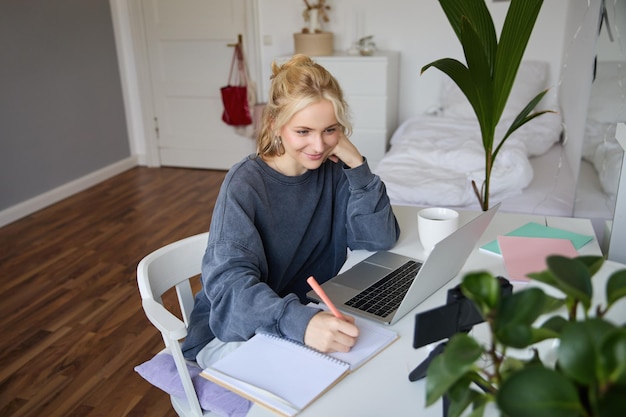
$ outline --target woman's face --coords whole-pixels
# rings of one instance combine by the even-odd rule
[[[280,132],[285,153],[274,160],[278,166],[279,171],[286,175],[300,175],[307,171],[319,168],[332,152],[339,140],[342,130],[336,118],[332,103],[327,100],[321,100],[306,107],[295,114],[282,128]]]

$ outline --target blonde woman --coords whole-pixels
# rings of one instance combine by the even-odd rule
[[[231,168],[224,181],[214,209],[207,248],[203,261],[201,290],[197,295],[188,335],[183,345],[186,356],[205,367],[260,330],[306,344],[324,352],[349,351],[359,334],[352,317],[342,320],[320,309],[306,305],[307,278],[312,275],[321,283],[335,276],[347,258],[347,249],[381,250],[391,248],[398,239],[399,229],[383,184],[378,176],[372,174],[366,160],[348,138],[351,132],[347,109],[340,86],[331,74],[306,56],[297,55],[282,65],[272,64],[272,82],[257,143],[257,153],[246,158]]]

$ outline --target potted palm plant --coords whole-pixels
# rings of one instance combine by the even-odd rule
[[[600,270],[604,261],[603,257],[581,256],[572,259],[560,256],[549,256],[547,260],[548,270],[528,275],[542,284],[532,286],[505,297],[501,296],[499,282],[490,273],[478,272],[465,275],[461,285],[462,293],[474,302],[483,316],[489,328],[490,340],[484,345],[468,334],[457,334],[450,339],[443,352],[431,362],[426,375],[427,404],[431,405],[445,395],[450,402],[447,415],[454,417],[471,408],[471,416],[482,416],[487,404],[494,403],[503,415],[510,417],[622,417],[626,410],[626,316],[622,311],[609,319],[607,314],[626,294],[626,269],[613,272],[606,282],[604,300],[594,306],[592,278]],[[539,354],[535,344],[551,339],[556,340],[556,362]],[[519,351],[514,349],[530,349],[533,353],[530,358],[520,359]],[[557,290],[558,296],[550,296],[540,286]],[[540,317],[547,318],[538,327],[534,324]]]
[[[422,73],[431,67],[437,68],[449,76],[458,86],[470,103],[478,119],[485,153],[485,179],[480,187],[472,180],[472,185],[481,207],[485,211],[489,209],[489,186],[492,167],[500,149],[511,134],[523,125],[546,111],[531,113],[544,96],[547,90],[538,93],[516,117],[500,141],[495,141],[496,126],[500,120],[515,80],[522,58],[542,4],[542,0],[511,0],[498,42],[493,21],[484,0],[438,0],[463,48],[466,64],[452,58],[440,59],[423,66]]]

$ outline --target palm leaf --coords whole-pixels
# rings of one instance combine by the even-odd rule
[[[456,83],[468,100],[476,112],[476,108],[475,104],[479,101],[477,86],[472,79],[468,68],[464,64],[457,60],[452,58],[443,58],[426,65],[421,69],[421,73],[422,73],[431,67],[435,67],[446,74]]]
[[[491,77],[491,70],[488,57],[485,53],[485,48],[479,35],[471,24],[467,19],[462,18],[462,30],[461,37],[468,68],[472,84],[476,85],[477,99],[475,103],[472,103],[480,125],[483,139],[488,138],[492,130],[493,122],[493,114],[490,110],[493,106],[493,85]],[[489,144],[484,142],[483,145],[486,146]]]
[[[555,113],[551,110],[545,110],[529,114],[543,98],[548,91],[549,90],[545,90],[541,92],[527,104],[527,105],[518,115],[514,120],[496,149],[493,153],[492,159],[494,159],[507,138],[515,131],[522,126],[535,118],[543,114],[548,113]]]
[[[491,17],[484,1],[482,0],[466,0],[462,1],[454,0],[440,0],[440,4],[459,40],[463,45],[462,34],[462,20],[464,18],[471,22],[484,48],[484,53],[487,58],[489,64],[489,68],[493,68],[497,45],[497,39],[495,29]]]
[[[518,70],[525,50],[542,4],[544,0],[522,0],[520,1],[511,1],[502,30],[496,56],[494,71],[494,90],[495,94],[493,111],[498,121],[504,109],[512,88]]]

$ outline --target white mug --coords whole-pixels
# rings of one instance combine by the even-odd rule
[[[452,209],[440,207],[424,208],[418,212],[418,231],[420,240],[426,253],[430,253],[435,245],[437,243],[455,231],[458,227],[458,223],[459,213]]]

